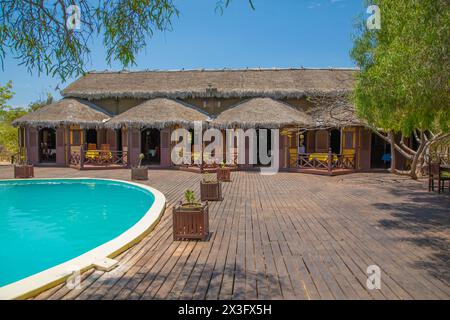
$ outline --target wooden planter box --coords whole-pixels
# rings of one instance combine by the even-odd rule
[[[173,208],[173,238],[175,241],[180,240],[199,240],[204,241],[207,239],[209,232],[209,217],[208,202],[202,204],[201,207],[195,208],[184,207],[182,204],[178,205]]]
[[[131,168],[131,179],[134,180],[148,180],[148,169],[147,167],[143,167],[139,168],[135,167],[137,168]]]
[[[231,172],[230,168],[217,168],[217,179],[218,181],[229,182],[231,181]]]
[[[21,178],[19,179],[26,178],[30,178],[34,177],[34,166],[32,165],[14,165],[14,178]]]
[[[200,182],[200,187],[201,201],[221,201],[222,199],[221,181],[213,182],[208,182],[206,183],[203,181]]]

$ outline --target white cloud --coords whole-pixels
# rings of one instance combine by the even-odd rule
[[[311,2],[309,6],[308,4],[308,9],[314,9],[322,6],[323,5],[319,2]]]
[[[340,6],[343,6],[346,0],[326,0],[324,1],[316,1],[310,2],[310,3],[307,8],[310,9],[316,9],[322,7],[330,6],[340,4]]]

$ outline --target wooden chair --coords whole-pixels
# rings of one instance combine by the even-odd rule
[[[428,167],[429,187],[428,191],[434,191],[434,183],[436,179],[437,181],[438,193],[442,191],[444,191],[445,185],[445,181],[450,181],[450,177],[444,176],[442,174],[440,166],[440,162],[430,162]],[[449,185],[449,189],[450,191],[450,187]]]
[[[442,182],[442,190],[445,191],[445,182],[448,182],[448,187],[450,193],[450,172],[448,171],[444,171],[443,172],[442,167],[440,167],[440,179]]]
[[[110,144],[101,144],[100,161],[104,164],[108,164],[112,162],[112,157],[113,159],[112,153],[110,149]]]

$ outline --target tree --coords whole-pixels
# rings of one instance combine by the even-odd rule
[[[17,139],[18,137],[17,128],[14,128],[11,124],[14,120],[24,115],[29,112],[34,111],[44,106],[53,102],[53,98],[51,94],[47,93],[45,99],[41,98],[29,104],[27,108],[8,106],[8,101],[13,97],[14,93],[12,90],[12,82],[10,81],[4,86],[0,86],[0,152],[5,152],[16,153],[18,150],[18,143]]]
[[[9,100],[13,97],[14,93],[13,91],[12,93],[12,81],[8,81],[6,85],[4,86],[0,86],[0,119],[9,108],[7,104],[8,100]]]
[[[30,103],[29,102],[28,108],[28,112],[36,111],[37,110],[44,106],[51,104],[54,100],[52,94],[47,92],[45,98],[42,98],[42,97],[37,100]]]
[[[450,59],[449,45],[450,33],[450,16],[448,12],[448,0],[422,0],[400,1],[370,0],[370,4],[378,5],[381,15],[381,28],[377,30],[369,30],[362,18],[358,25],[351,56],[360,68],[353,96],[358,115],[367,121],[367,126],[392,145],[393,149],[391,153],[394,157],[394,149],[411,162],[411,170],[399,171],[395,169],[395,162],[393,158],[391,170],[398,173],[408,174],[415,178],[420,173],[425,157],[428,153],[431,145],[449,137],[450,117]],[[405,143],[405,138],[411,136],[416,140],[419,148],[413,149]]]
[[[4,86],[0,86],[0,152],[6,151],[13,153],[17,152],[18,145],[17,138],[17,129],[11,126],[11,122],[15,119],[25,114],[27,112],[22,108],[13,108],[7,104],[9,100],[13,97],[14,93],[12,90],[12,82],[10,81]]]
[[[102,40],[107,52],[106,60],[109,64],[113,61],[118,61],[126,68],[135,64],[137,54],[147,45],[147,40],[157,31],[167,31],[172,29],[172,18],[180,13],[172,0],[106,0],[102,1],[80,0],[76,1],[70,0],[45,1],[39,0],[1,0],[0,5],[0,61],[2,65],[7,54],[11,55],[28,68],[29,72],[35,71],[42,72],[60,78],[63,82],[66,78],[83,74],[90,57],[90,50],[94,37]],[[230,4],[231,0],[216,0],[217,9],[222,10]],[[252,0],[248,0],[253,9]]]

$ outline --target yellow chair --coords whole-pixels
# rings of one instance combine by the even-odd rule
[[[326,162],[328,159],[328,153],[311,153],[308,158],[309,161],[311,161],[314,159],[318,160],[319,161]],[[332,160],[335,161],[339,160],[338,159],[337,155],[335,154],[332,155]]]
[[[111,161],[112,157],[112,153],[110,150],[110,145],[108,144],[101,144],[100,160],[103,162],[107,162]]]

